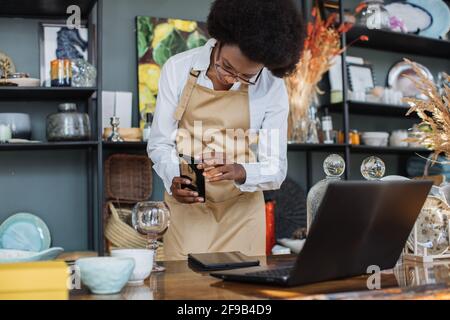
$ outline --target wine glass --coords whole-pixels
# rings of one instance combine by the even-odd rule
[[[156,253],[158,246],[158,239],[168,230],[170,219],[170,210],[164,202],[152,201],[147,201],[145,202],[138,202],[134,207],[132,211],[132,225],[136,231],[147,236],[147,248],[155,251],[155,256],[152,271],[157,272],[165,271],[164,266],[159,266],[156,262]]]

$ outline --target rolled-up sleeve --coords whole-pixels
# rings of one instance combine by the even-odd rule
[[[173,178],[179,175],[179,160],[176,151],[176,143],[175,145],[176,132],[178,124],[173,115],[177,107],[178,101],[176,88],[174,84],[177,82],[174,68],[169,59],[162,69],[159,83],[159,87],[155,113],[147,146],[147,151],[149,156],[153,163],[153,168],[162,179],[167,192],[171,194],[170,188]]]
[[[252,192],[262,190],[272,190],[279,189],[286,177],[287,171],[287,130],[289,107],[288,97],[285,85],[283,80],[277,78],[268,95],[271,98],[266,101],[268,103],[261,127],[258,131],[259,136],[258,141],[257,154],[258,162],[252,163],[244,163],[242,164],[246,172],[246,181],[242,184],[236,184],[242,192]]]

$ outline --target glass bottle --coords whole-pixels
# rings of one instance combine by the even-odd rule
[[[153,119],[153,114],[151,113],[146,113],[146,122],[144,126],[143,133],[143,141],[146,142],[149,140],[150,133]]]
[[[323,165],[323,169],[325,173],[326,178],[320,181],[313,186],[308,193],[307,198],[307,231],[309,232],[310,227],[316,215],[316,214],[326,190],[327,185],[331,182],[335,181],[339,181],[341,177],[345,170],[345,162],[343,158],[339,155],[335,154],[331,154],[324,160]]]
[[[316,144],[320,143],[319,133],[321,129],[320,121],[317,115],[317,109],[315,105],[314,104],[310,106],[309,111],[309,119],[306,143]]]
[[[334,143],[332,134],[333,130],[333,126],[332,119],[328,112],[328,110],[326,107],[324,116],[322,118],[322,125],[323,139],[323,143],[326,144],[332,144]]]

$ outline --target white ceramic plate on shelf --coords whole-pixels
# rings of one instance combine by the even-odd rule
[[[418,75],[416,73],[410,65],[404,61],[402,61],[393,65],[389,71],[388,76],[387,82],[388,86],[394,89],[394,90],[402,92],[404,97],[414,97],[424,99],[426,99],[417,88],[411,80],[405,76],[409,76],[418,79]],[[421,64],[417,63],[418,67],[422,70],[423,74],[430,80],[434,82],[434,78],[430,70]]]
[[[395,2],[385,6],[391,16],[395,16],[403,21],[408,32],[409,33],[415,33],[420,32],[427,29],[431,27],[433,23],[433,19],[431,14],[427,10],[414,4],[406,2]]]
[[[7,82],[11,82],[16,84],[20,87],[39,87],[40,85],[40,79],[32,78],[12,78],[7,80],[9,81]]]

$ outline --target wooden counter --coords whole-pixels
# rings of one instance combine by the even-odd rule
[[[119,295],[91,295],[87,289],[73,290],[70,297],[75,300],[91,299],[108,300],[112,299],[141,300],[186,299],[190,300],[201,299],[225,300],[230,299],[238,300],[269,299],[450,299],[450,261],[444,261],[426,265],[422,264],[404,263],[398,264],[394,269],[381,272],[381,290],[367,290],[367,275],[343,280],[332,281],[291,288],[285,288],[263,285],[228,282],[224,282],[210,276],[206,273],[196,272],[189,267],[186,261],[164,262],[167,269],[164,273],[153,273],[143,286],[126,286]],[[293,256],[276,256],[259,258],[262,264],[275,264],[293,259]]]

